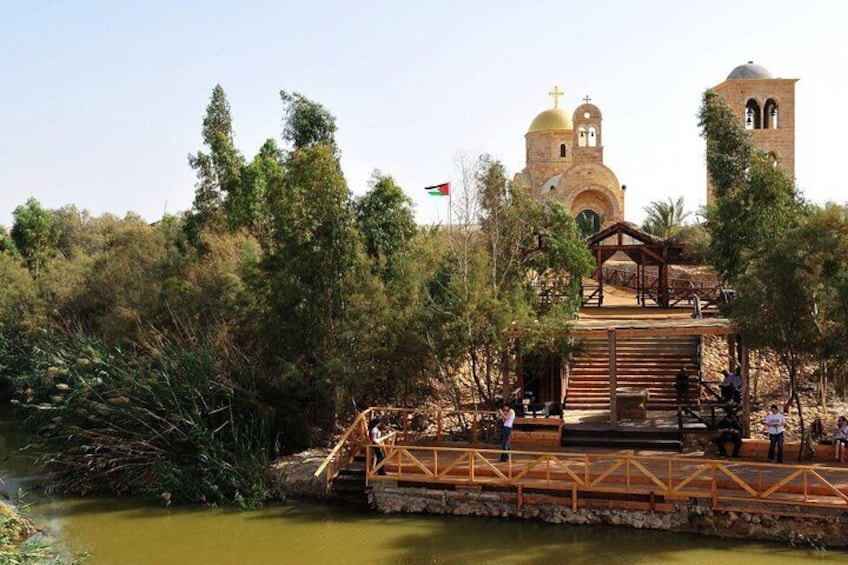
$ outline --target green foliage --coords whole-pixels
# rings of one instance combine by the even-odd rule
[[[50,213],[43,209],[37,199],[29,198],[25,205],[19,206],[13,211],[14,222],[10,234],[16,248],[24,259],[27,266],[37,277],[40,269],[46,260],[50,247],[54,242],[51,236],[53,222]]]
[[[192,211],[186,222],[186,232],[192,244],[199,245],[201,232],[207,228],[219,228],[223,220],[221,209],[225,194],[238,193],[240,186],[240,174],[245,160],[234,145],[230,106],[223,89],[219,83],[214,88],[203,122],[203,141],[209,153],[200,152],[189,156],[189,164],[196,172],[198,178]]]
[[[579,213],[576,219],[580,234],[583,239],[586,239],[594,235],[600,231],[605,220],[605,216],[600,216],[594,213],[589,213],[586,211]]]
[[[702,134],[707,140],[707,168],[714,187],[715,202],[706,212],[708,228],[711,235],[708,258],[723,279],[732,284],[743,274],[751,259],[758,249],[769,245],[771,240],[779,237],[782,231],[791,226],[802,206],[792,180],[779,168],[773,166],[771,160],[762,151],[753,149],[745,131],[724,101],[711,90],[705,93],[701,113]]]
[[[374,272],[380,274],[385,282],[396,276],[401,253],[406,251],[417,230],[412,210],[412,201],[395,182],[391,176],[375,171],[372,175],[369,192],[355,202],[357,225],[363,241],[365,250],[373,264]]]
[[[338,157],[338,148],[335,141],[336,123],[336,118],[322,105],[309,99],[298,93],[281,90],[280,94],[284,107],[285,115],[282,136],[284,140],[292,144],[295,151],[321,145],[329,148],[334,156]]]
[[[258,505],[268,496],[268,458],[272,443],[273,408],[262,403],[256,394],[248,360],[226,343],[211,343],[196,335],[178,342],[161,337],[136,351],[110,349],[98,341],[78,334],[68,336],[50,335],[31,351],[31,371],[15,376],[13,381],[20,393],[18,404],[26,410],[26,425],[37,434],[41,462],[50,473],[55,488],[72,493],[109,492],[151,496],[169,501],[235,504],[246,507]]]
[[[273,139],[267,139],[253,160],[242,168],[238,183],[234,183],[228,190],[224,204],[224,209],[230,230],[243,229],[252,234],[266,244],[271,236],[272,217],[268,208],[269,202],[280,199],[284,188],[284,169],[283,154]]]
[[[707,261],[707,255],[710,244],[710,233],[702,223],[693,223],[682,227],[675,236],[678,241],[686,246],[686,258],[696,264],[705,264]]]
[[[679,234],[683,228],[686,220],[691,214],[685,210],[683,197],[681,196],[675,201],[670,198],[666,201],[654,201],[648,206],[644,208],[647,216],[642,225],[641,229],[646,232],[666,240]]]
[[[7,230],[2,226],[0,226],[0,256],[12,257],[17,256],[17,250],[13,240]]]
[[[699,125],[701,132],[707,143],[706,153],[708,174],[712,183],[715,197],[720,198],[733,191],[737,191],[744,185],[745,175],[753,149],[748,133],[743,128],[734,112],[714,90],[708,90],[704,93],[699,115]]]

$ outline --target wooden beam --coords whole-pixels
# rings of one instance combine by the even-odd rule
[[[611,328],[608,332],[609,358],[609,385],[610,407],[610,425],[613,430],[617,430],[617,406],[616,399],[617,377],[616,342],[616,330]]]
[[[750,391],[750,362],[749,349],[743,339],[741,343],[742,365],[741,371],[742,385],[742,406],[743,438],[750,438],[750,399],[749,395]]]

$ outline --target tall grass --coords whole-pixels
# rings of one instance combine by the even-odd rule
[[[51,489],[72,493],[102,492],[155,496],[165,501],[233,505],[253,508],[269,496],[268,463],[273,434],[274,408],[264,404],[257,396],[247,360],[228,344],[213,343],[197,336],[176,341],[157,334],[155,340],[130,352],[107,348],[97,340],[80,333],[45,335],[29,354],[29,370],[12,376],[19,406],[25,410],[27,427],[37,435],[38,458],[49,473]]]

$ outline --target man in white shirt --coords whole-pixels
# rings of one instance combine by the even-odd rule
[[[770,406],[769,412],[762,422],[768,426],[768,431],[770,442],[768,457],[769,460],[773,460],[776,452],[776,463],[783,463],[783,455],[784,435],[786,419],[783,413],[779,411],[778,406],[774,404]]]
[[[500,461],[504,462],[508,461],[508,456],[505,452],[510,450],[509,440],[516,416],[515,412],[507,402],[499,410],[499,417],[503,422],[502,443],[501,447],[504,451],[501,455]]]

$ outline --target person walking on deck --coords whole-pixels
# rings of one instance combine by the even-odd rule
[[[501,449],[504,451],[501,455],[500,460],[504,462],[508,461],[508,454],[504,452],[510,450],[509,440],[516,416],[515,412],[507,402],[499,410],[499,417],[503,422],[502,440]]]

